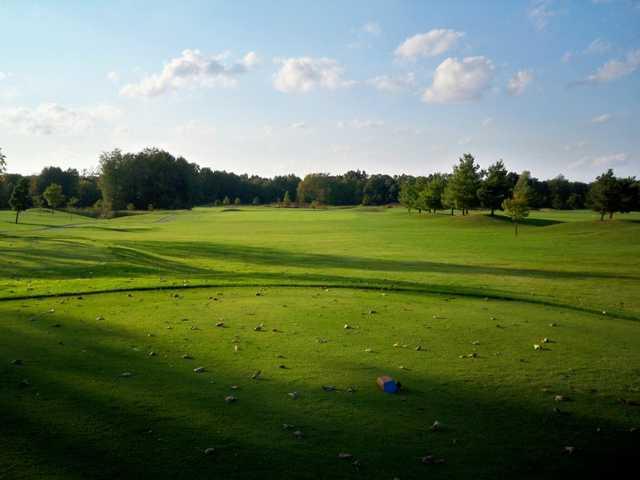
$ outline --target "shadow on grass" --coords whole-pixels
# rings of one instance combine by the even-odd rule
[[[519,222],[522,225],[539,227],[543,227],[560,224],[567,223],[563,221],[550,219],[534,218],[529,217]],[[501,215],[494,215],[493,218],[490,214],[486,214],[485,217],[491,219],[504,222],[513,223],[511,218],[507,216]]]
[[[247,373],[263,366],[260,360],[241,366],[230,357],[203,360],[208,373],[196,375],[191,371],[195,363],[180,359],[182,351],[176,344],[157,337],[150,338],[106,324],[91,324],[55,315],[64,327],[51,333],[49,321],[27,322],[25,312],[8,310],[2,315],[25,321],[18,326],[0,325],[0,334],[5,356],[25,359],[24,367],[0,366],[0,420],[0,478],[58,477],[63,478],[196,478],[425,478],[590,478],[602,478],[636,462],[638,449],[626,428],[603,417],[595,418],[553,414],[548,404],[532,403],[527,385],[517,386],[523,402],[500,396],[497,389],[488,389],[453,378],[445,380],[414,374],[405,394],[397,396],[383,395],[371,385],[352,394],[324,391],[310,381],[298,401],[286,398],[291,385],[265,370],[265,381],[251,382]],[[344,378],[344,372],[381,372],[386,368],[374,360],[349,364],[325,355],[318,357],[329,377]],[[447,459],[446,465],[425,466],[418,459],[428,453]],[[363,463],[359,470],[336,456],[342,451],[354,454]],[[227,405],[223,400],[232,384],[240,384],[237,404]],[[299,440],[281,426],[285,423],[296,425],[305,435]],[[428,428],[436,417],[446,422],[443,432],[430,432]],[[565,444],[577,447],[572,457],[561,452]],[[158,357],[147,357],[150,347],[160,352]],[[210,457],[202,452],[210,446],[217,449]],[[32,385],[21,388],[18,383],[26,377]],[[118,377],[124,371],[135,372],[131,378]],[[274,340],[273,353],[279,350]]]
[[[508,276],[557,279],[558,278],[578,279],[591,278],[640,280],[640,276],[604,272],[517,268],[467,264],[460,264],[419,260],[386,259],[304,252],[296,252],[266,247],[256,247],[205,242],[169,242],[141,241],[131,242],[123,241],[122,245],[146,251],[158,256],[180,258],[207,258],[236,261],[252,264],[299,267],[313,269],[324,269],[329,268],[371,271],[443,273],[448,274]]]

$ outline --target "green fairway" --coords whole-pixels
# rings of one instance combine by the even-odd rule
[[[625,214],[604,223],[591,211],[534,211],[515,237],[512,224],[502,217],[410,214],[401,208],[283,209],[239,207],[151,213],[106,220],[31,209],[16,226],[12,212],[0,211],[0,478],[544,478],[600,477],[637,456],[640,403],[640,214]],[[401,381],[404,388],[398,396],[379,392],[374,380],[385,373]],[[428,454],[446,462],[427,466],[420,459]]]

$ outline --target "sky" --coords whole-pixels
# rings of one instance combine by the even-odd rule
[[[204,167],[267,176],[316,172],[341,173],[354,168],[376,173],[425,175],[437,171],[448,172],[463,153],[470,152],[484,168],[501,158],[511,171],[529,170],[540,179],[563,174],[571,179],[587,181],[611,167],[620,175],[640,175],[640,0],[380,1],[177,1],[54,1],[0,0],[0,144],[11,172],[33,174],[50,165],[81,170],[96,168],[101,152],[113,150],[134,151],[156,146]]]

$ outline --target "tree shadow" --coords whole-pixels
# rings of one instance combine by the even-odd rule
[[[191,372],[195,363],[179,359],[184,346],[110,325],[83,323],[76,318],[55,317],[64,327],[52,335],[47,321],[27,322],[24,312],[7,310],[4,315],[25,319],[18,329],[0,324],[1,340],[7,355],[26,359],[25,367],[1,367],[0,414],[0,476],[31,479],[36,472],[45,477],[84,478],[301,478],[469,478],[599,478],[635,464],[639,451],[626,426],[602,416],[558,415],[539,402],[532,402],[527,385],[515,386],[521,401],[480,384],[413,373],[403,396],[385,395],[375,389],[373,378],[388,367],[374,360],[348,363],[332,355],[312,356],[337,383],[345,371],[363,372],[360,378],[372,381],[354,393],[321,391],[321,379],[305,380],[300,400],[290,400],[286,395],[293,385],[267,371],[268,381],[251,382],[246,374],[263,365],[259,355],[253,362],[218,356],[201,376]],[[446,459],[445,465],[422,466],[420,457],[429,453]],[[236,405],[223,403],[231,384],[241,384]],[[359,468],[337,458],[339,452],[350,452],[363,463]],[[434,419],[446,419],[443,432],[429,431]],[[159,357],[147,357],[145,347],[159,349]],[[576,455],[563,454],[564,445],[576,446]],[[124,370],[135,373],[129,379],[118,376]],[[19,387],[23,377],[31,380],[28,387]],[[293,429],[302,430],[303,438],[295,439]],[[212,455],[203,454],[207,447],[216,448]],[[271,354],[279,350],[275,340]],[[284,423],[296,426],[283,430]]]
[[[543,227],[567,223],[568,222],[557,220],[551,219],[535,218],[527,217],[519,222],[519,224],[528,226]],[[486,214],[485,217],[493,220],[511,223],[513,223],[511,218],[507,216],[501,215],[497,215],[491,216],[490,214]]]
[[[427,272],[451,274],[486,275],[543,278],[557,278],[580,279],[591,278],[640,280],[640,276],[605,272],[518,268],[440,262],[421,260],[406,260],[373,258],[305,252],[296,252],[265,247],[253,247],[244,245],[185,241],[181,242],[137,241],[133,242],[123,241],[122,244],[144,250],[160,256],[191,258],[216,258],[254,264],[302,267],[312,269],[323,269],[327,268],[403,272]]]

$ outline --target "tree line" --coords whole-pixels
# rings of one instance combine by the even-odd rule
[[[409,211],[432,212],[445,209],[466,215],[470,209],[483,208],[492,212],[507,209],[508,201],[513,201],[519,180],[521,185],[520,205],[526,198],[526,208],[580,209],[590,208],[610,217],[616,212],[640,210],[640,186],[635,177],[617,178],[610,169],[590,184],[571,181],[561,175],[549,180],[540,180],[525,172],[519,174],[508,170],[500,160],[483,170],[471,154],[464,154],[450,173],[436,173],[426,176],[371,174],[358,170],[338,175],[319,173],[308,174],[302,179],[293,174],[266,178],[204,168],[160,149],[149,148],[137,153],[124,153],[118,149],[101,154],[98,169],[94,171],[46,167],[38,175],[26,176],[5,173],[0,184],[0,208],[26,209],[32,207],[92,209],[103,213],[122,210],[188,209],[198,205],[277,204],[284,206],[371,205],[403,204]],[[5,157],[0,149],[0,174],[6,169]]]
[[[399,202],[409,210],[426,211],[434,212],[450,208],[452,216],[456,209],[466,216],[470,208],[481,208],[489,210],[492,217],[496,210],[505,210],[513,217],[516,210],[522,211],[515,216],[521,218],[530,208],[576,209],[589,208],[600,213],[602,220],[606,214],[611,219],[615,212],[627,212],[640,210],[640,182],[634,177],[618,178],[610,168],[590,184],[579,182],[572,182],[561,176],[543,182],[530,176],[530,172],[525,171],[520,174],[508,171],[501,160],[482,170],[471,154],[465,154],[454,167],[451,174],[436,173],[425,177],[410,177],[400,187]]]

